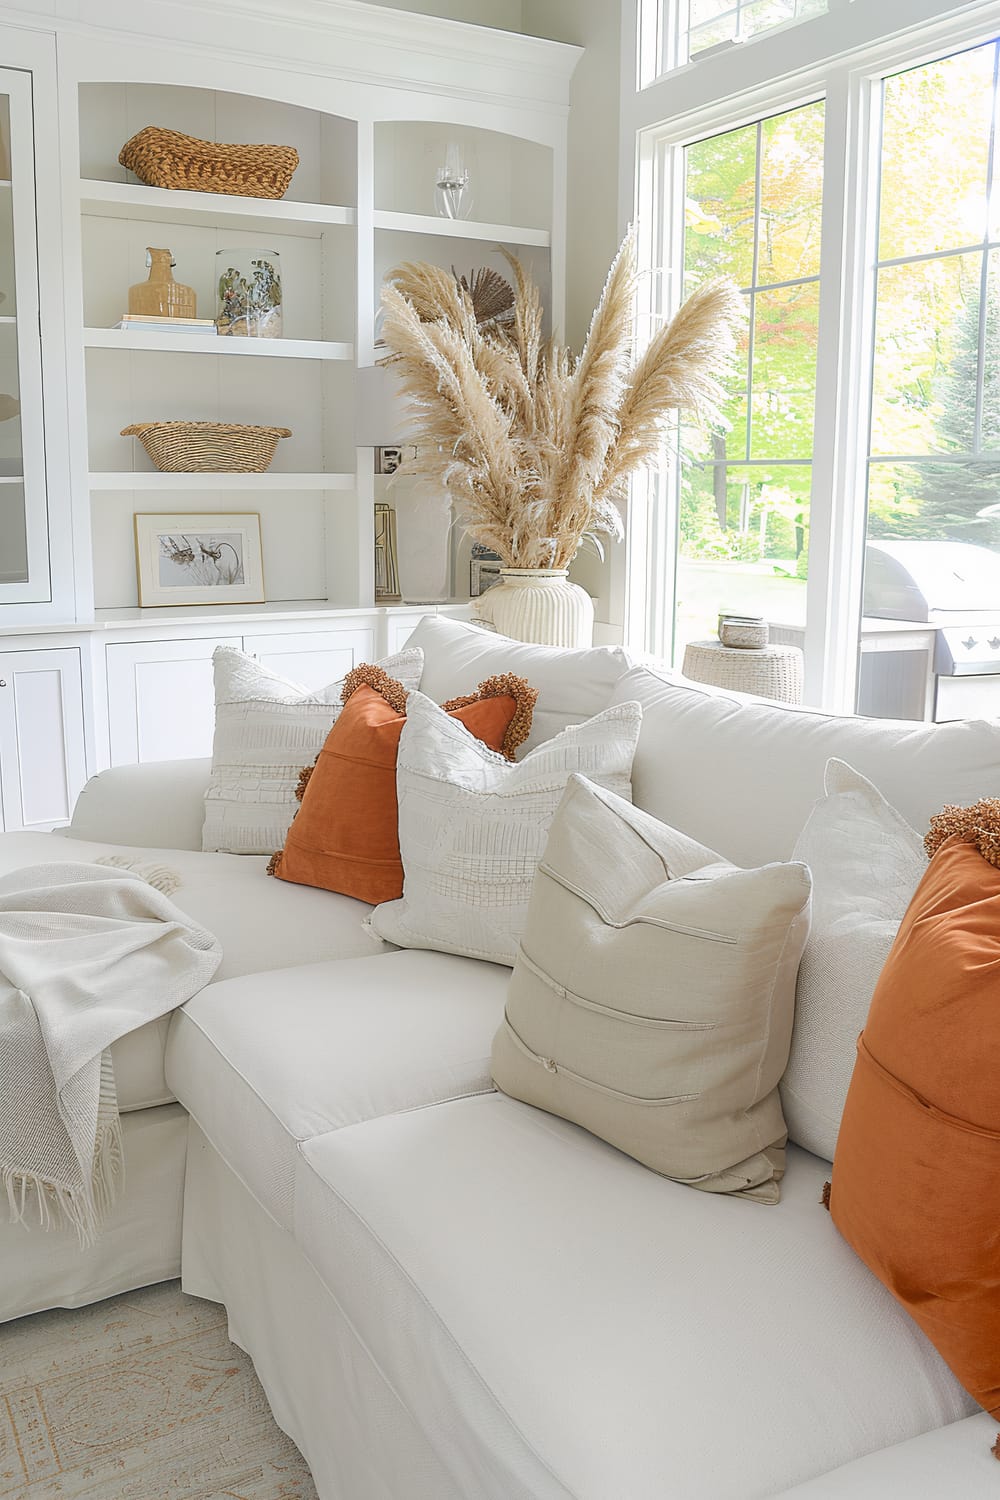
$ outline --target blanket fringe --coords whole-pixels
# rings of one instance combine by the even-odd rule
[[[114,1106],[112,1115],[103,1114],[99,1121],[95,1147],[90,1193],[81,1193],[49,1179],[12,1168],[0,1168],[0,1180],[6,1193],[9,1222],[30,1228],[33,1222],[42,1230],[74,1229],[82,1250],[95,1243],[100,1226],[119,1198],[125,1184],[125,1168],[123,1138],[120,1118]]]
[[[96,864],[124,870],[135,874],[166,897],[172,895],[182,883],[180,875],[169,867],[151,862],[135,860],[119,855],[111,855],[98,858]]]

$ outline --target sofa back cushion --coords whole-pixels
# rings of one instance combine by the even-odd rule
[[[871,781],[910,825],[920,833],[944,803],[968,804],[1000,793],[1000,719],[936,725],[824,714],[700,686],[670,674],[643,667],[631,670],[616,684],[611,702],[640,701],[644,718],[633,769],[633,801],[639,806],[740,865],[751,866],[789,858],[814,802],[823,795],[825,765],[830,758],[840,758]]]
[[[473,691],[481,680],[507,672],[525,677],[538,692],[531,733],[517,755],[518,759],[571,725],[581,724],[606,709],[619,679],[628,671],[632,661],[621,648],[562,649],[520,642],[467,623],[440,616],[426,616],[408,639],[407,649],[419,648],[425,656],[420,691],[437,703]]]

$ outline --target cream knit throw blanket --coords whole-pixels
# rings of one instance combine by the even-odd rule
[[[133,871],[79,863],[55,863],[27,867],[0,879],[0,1179],[14,1221],[74,1225],[83,1245],[93,1241],[104,1213],[114,1201],[123,1178],[121,1131],[109,1047],[115,1040],[180,1005],[210,981],[223,955],[216,938],[194,924],[160,892]]]

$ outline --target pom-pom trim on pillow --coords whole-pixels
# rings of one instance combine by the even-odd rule
[[[444,712],[453,713],[477,702],[492,698],[509,697],[515,701],[516,707],[502,744],[500,753],[508,760],[513,760],[517,750],[527,739],[531,730],[534,708],[538,698],[538,691],[530,686],[525,678],[509,673],[494,676],[483,681],[474,694],[452,699],[441,705]]]
[[[968,808],[948,804],[931,819],[930,830],[925,838],[925,848],[930,859],[949,838],[956,837],[975,846],[984,859],[993,866],[1000,868],[1000,798],[982,799]]]

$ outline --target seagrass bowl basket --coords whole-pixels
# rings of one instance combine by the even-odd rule
[[[144,184],[166,189],[195,191],[273,199],[282,198],[299,163],[299,153],[292,147],[259,144],[243,145],[210,142],[157,126],[146,126],[125,143],[119,154],[119,162],[138,177]]]
[[[130,424],[120,435],[138,437],[158,470],[168,472],[229,472],[252,473],[265,472],[271,464],[279,439],[292,436],[291,429],[280,427],[176,420]]]

